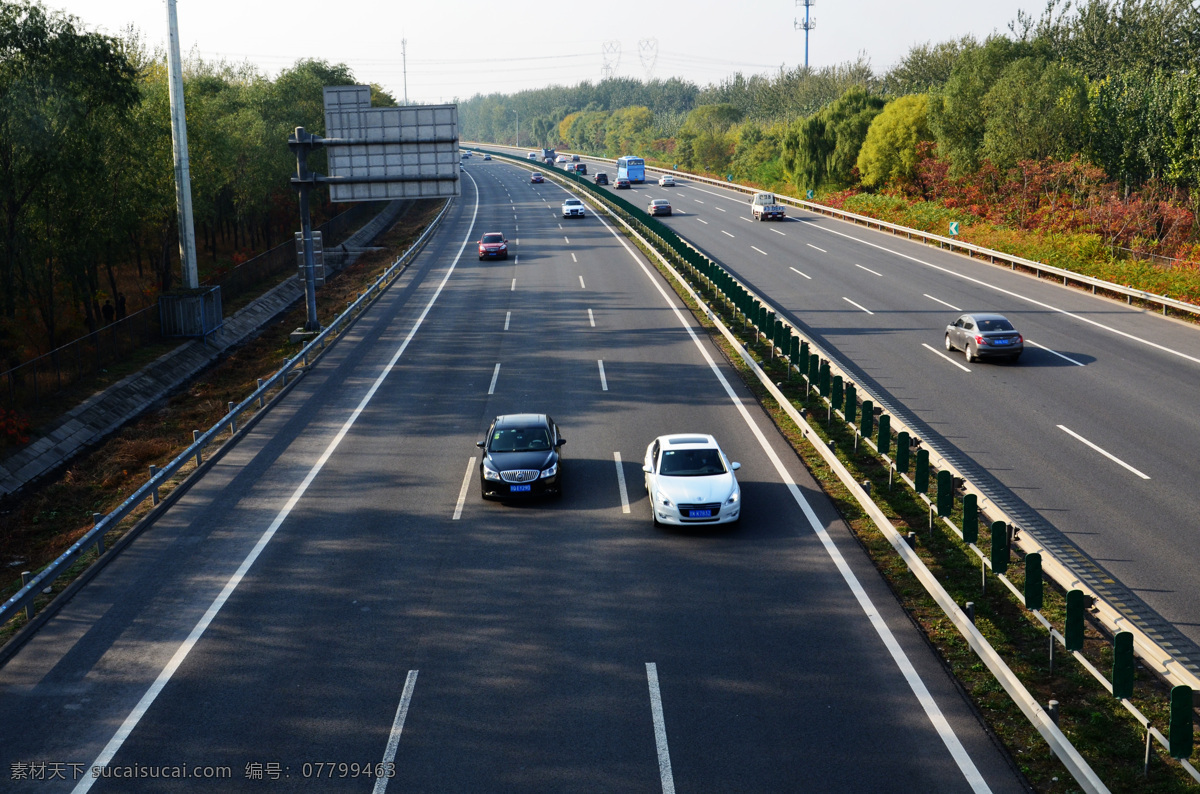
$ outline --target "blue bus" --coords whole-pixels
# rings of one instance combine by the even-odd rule
[[[624,156],[617,159],[617,178],[626,178],[632,183],[645,183],[645,164],[643,159],[635,156]]]

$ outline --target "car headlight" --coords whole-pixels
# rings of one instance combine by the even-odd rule
[[[736,504],[740,498],[740,492],[736,491],[729,496],[725,502],[725,505],[728,506]]]
[[[484,462],[483,467],[483,475],[486,480],[500,480],[500,476],[498,471],[491,467],[489,463]]]
[[[669,497],[659,490],[655,495],[655,501],[665,507],[672,507],[673,505]]]
[[[550,467],[541,471],[541,477],[546,478],[551,477],[557,474],[558,470],[558,461],[555,461]]]

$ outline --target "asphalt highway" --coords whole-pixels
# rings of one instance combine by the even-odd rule
[[[160,519],[105,568],[0,670],[0,741],[11,769],[3,789],[15,791],[663,791],[1022,791],[1022,782],[809,475],[658,274],[599,218],[561,219],[562,188],[530,185],[525,169],[476,159],[467,166],[462,199],[410,270]],[[740,468],[744,516],[739,527],[701,531],[654,528],[641,477],[643,451],[656,435],[673,432],[712,432]],[[477,441],[497,413],[549,412],[562,428],[566,495],[560,500],[505,505],[479,499]],[[512,258],[478,262],[472,242],[488,231],[506,232]]]
[[[747,195],[681,178],[675,187],[659,187],[654,173],[646,184],[614,192],[642,207],[654,198],[669,198],[675,214],[660,219],[766,297],[872,391],[879,405],[921,430],[923,440],[951,460],[1081,576],[1194,669],[1200,672],[1200,571],[1196,551],[1197,484],[1200,480],[1200,419],[1194,398],[1200,388],[1200,331],[1193,325],[898,237],[793,208],[785,222],[753,222]],[[943,349],[944,328],[966,310],[1005,313],[1027,340],[1020,363],[967,363],[962,353]],[[602,170],[615,178],[615,166],[592,161],[588,178]]]

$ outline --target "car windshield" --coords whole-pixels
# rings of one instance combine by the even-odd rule
[[[550,449],[549,431],[544,427],[529,427],[527,428],[502,428],[494,430],[488,448],[490,452],[524,452],[546,450]]]
[[[1012,331],[1016,329],[1005,319],[985,319],[978,320],[978,329],[985,332],[994,331]]]
[[[484,243],[498,243],[503,242],[503,235],[496,233],[488,233],[490,234],[485,234],[481,241]]]
[[[567,205],[581,205],[583,201],[576,199],[569,199],[564,202]]]
[[[717,449],[707,449],[677,450],[668,450],[663,452],[659,473],[664,476],[709,476],[725,473],[726,469]]]
[[[663,199],[659,199],[654,201],[653,199],[652,204],[660,206],[668,204],[668,201]]]

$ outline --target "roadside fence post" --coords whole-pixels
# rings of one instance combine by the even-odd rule
[[[954,504],[953,475],[949,470],[943,469],[938,472],[937,477],[937,507],[939,516],[947,517],[952,513]]]
[[[103,554],[105,550],[104,537],[104,533],[99,533],[97,537],[96,547],[98,556]],[[104,517],[102,513],[93,513],[93,526],[98,525]]]
[[[973,544],[978,543],[978,506],[976,494],[966,494],[963,499],[963,516],[962,523],[963,539],[964,543]]]
[[[856,424],[857,414],[857,404],[856,385],[851,382],[846,384],[846,391],[844,403],[844,411],[845,421],[849,424]]]
[[[862,404],[862,410],[861,429],[863,436],[868,438],[873,434],[874,428],[874,406],[872,400],[864,400]]]
[[[1039,610],[1043,608],[1043,599],[1044,587],[1042,565],[1042,559],[1040,553],[1034,552],[1026,555],[1025,562],[1025,572],[1024,593],[1026,609]]]
[[[1067,593],[1066,609],[1065,647],[1067,651],[1077,651],[1082,650],[1084,643],[1084,593],[1077,589],[1073,589]]]
[[[929,489],[929,451],[923,448],[918,450],[917,455],[914,479],[915,486],[918,493],[927,494]]]
[[[1170,697],[1169,752],[1172,758],[1179,759],[1189,759],[1192,753],[1194,736],[1192,715],[1193,703],[1193,692],[1190,686],[1178,685],[1171,689]]]
[[[160,494],[158,486],[155,486],[152,490],[152,505],[158,505],[160,501]],[[152,481],[157,475],[159,471],[158,467],[154,465],[149,465],[149,476]]]
[[[998,575],[1005,574],[1007,571],[1009,552],[1007,525],[1004,521],[996,521],[991,524],[991,560],[993,572]]]
[[[195,456],[196,466],[199,467],[202,463],[202,459],[201,450],[198,444],[201,433],[199,430],[193,430],[193,444],[197,445]]]
[[[1114,636],[1112,674],[1113,696],[1118,699],[1127,699],[1133,697],[1133,688],[1135,676],[1135,667],[1133,641],[1133,633],[1126,631],[1121,631]]]
[[[22,571],[21,574],[22,585],[23,587],[27,585],[32,577],[32,571]],[[32,620],[33,614],[33,606],[31,601],[25,608],[26,621]]]
[[[890,415],[883,414],[879,417],[878,426],[877,444],[878,450],[881,455],[889,455],[891,451]]]

